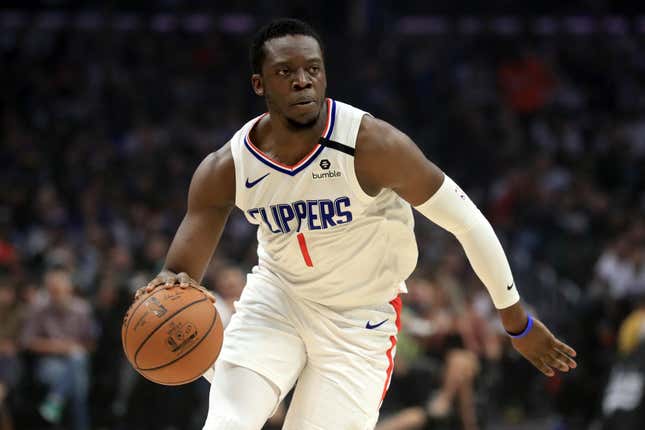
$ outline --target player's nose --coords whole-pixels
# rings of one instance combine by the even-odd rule
[[[310,77],[303,68],[299,68],[296,72],[292,84],[293,88],[298,90],[308,88],[312,86],[312,83]]]

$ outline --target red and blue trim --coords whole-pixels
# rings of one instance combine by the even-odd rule
[[[386,355],[388,360],[388,367],[386,373],[386,378],[381,397],[381,403],[382,403],[387,393],[387,391],[390,385],[393,370],[394,366],[394,356],[395,350],[397,343],[397,337],[394,335],[390,337],[390,348],[386,351]],[[401,321],[402,301],[400,296],[397,296],[395,299],[389,302],[394,309],[396,316],[395,324],[397,329],[397,335],[401,328]]]
[[[292,166],[287,165],[272,159],[253,144],[250,138],[250,132],[266,113],[258,118],[249,130],[245,137],[244,142],[248,150],[261,162],[269,167],[291,176],[294,176],[311,164],[325,148],[318,142],[310,153],[297,163]],[[327,105],[327,118],[326,125],[322,134],[322,138],[330,139],[334,129],[336,109],[336,102],[330,98],[326,99]]]

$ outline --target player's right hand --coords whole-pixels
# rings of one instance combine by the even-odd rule
[[[167,270],[163,270],[152,280],[145,286],[140,288],[139,288],[135,294],[135,300],[139,298],[142,294],[146,294],[151,292],[155,289],[159,287],[167,289],[177,286],[181,288],[186,288],[190,287],[198,289],[203,292],[213,304],[216,300],[213,294],[184,272],[177,273]]]

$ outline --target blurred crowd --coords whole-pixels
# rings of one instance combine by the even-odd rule
[[[445,34],[341,33],[329,21],[315,22],[325,39],[330,97],[348,102],[389,121],[410,135],[430,158],[464,187],[491,221],[508,254],[519,291],[536,315],[579,351],[579,368],[569,374],[546,379],[513,351],[487,295],[453,237],[419,217],[416,228],[420,252],[418,268],[410,280],[390,392],[383,405],[379,430],[462,428],[466,430],[493,428],[549,417],[549,429],[641,428],[645,420],[645,117],[645,39],[638,35],[473,36]],[[216,31],[203,33],[25,28],[2,31],[0,54],[0,429],[200,429],[208,402],[208,384],[204,379],[183,387],[160,387],[144,380],[124,361],[119,326],[135,290],[157,274],[185,208],[187,186],[194,168],[205,155],[223,145],[244,121],[263,111],[262,101],[251,94],[246,36]],[[245,283],[244,274],[257,262],[255,231],[237,211],[231,217],[203,283],[218,295],[218,309],[226,322]],[[281,407],[269,428],[279,428]]]

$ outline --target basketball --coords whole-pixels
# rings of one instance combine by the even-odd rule
[[[153,382],[164,385],[179,385],[191,382],[203,375],[214,363],[219,354],[223,339],[223,328],[222,323],[213,304],[204,293],[196,288],[186,288],[174,287],[169,289],[159,288],[135,300],[126,313],[122,327],[122,342],[125,354],[132,365],[141,375]]]

